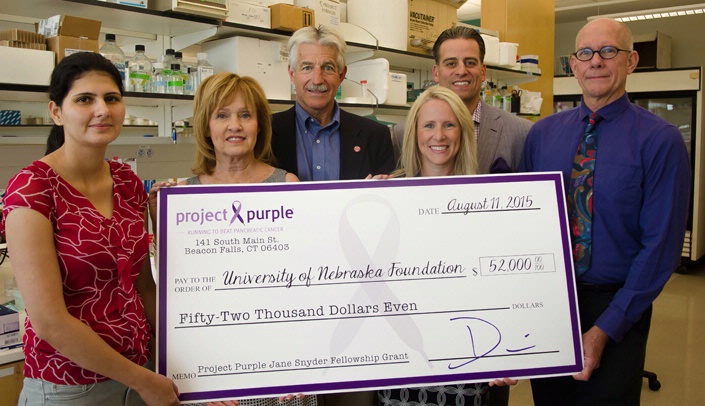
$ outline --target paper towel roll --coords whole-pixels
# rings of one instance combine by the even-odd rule
[[[347,5],[347,13],[348,23],[362,27],[368,31],[377,38],[379,42],[379,46],[393,49],[406,50],[407,46],[408,17],[408,0],[348,0]]]

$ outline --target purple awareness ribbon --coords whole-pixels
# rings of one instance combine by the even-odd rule
[[[400,239],[400,224],[393,205],[382,197],[374,195],[361,195],[351,200],[344,208],[339,223],[339,237],[342,251],[349,265],[353,267],[359,264],[369,264],[376,267],[382,264],[389,264],[397,255]],[[362,243],[361,238],[352,227],[347,215],[349,209],[360,203],[376,203],[387,208],[390,214],[389,221],[384,230],[377,246],[373,254],[368,252]],[[428,358],[424,350],[424,339],[413,317],[385,317],[386,321],[405,343],[413,350],[417,351],[427,360]],[[351,345],[354,338],[361,328],[365,318],[356,318],[343,323],[339,323],[333,332],[330,342],[330,350],[332,355],[340,355]],[[365,296],[374,301],[382,297],[397,301],[396,296],[389,285],[385,283],[377,283],[373,284],[363,283],[358,286],[349,303],[358,303],[364,301]]]
[[[233,223],[237,218],[244,226],[244,220],[240,214],[242,207],[242,205],[240,201],[234,201],[232,204],[232,209],[234,213],[234,214],[230,222],[229,226],[233,224]],[[236,208],[236,204],[238,205]]]

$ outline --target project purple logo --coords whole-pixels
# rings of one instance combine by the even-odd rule
[[[243,205],[239,200],[235,200],[231,205],[231,209],[232,217],[227,209],[211,211],[201,208],[200,210],[179,212],[176,213],[176,225],[185,224],[191,224],[202,225],[206,223],[212,223],[229,222],[230,227],[238,220],[243,226],[258,221],[268,221],[273,223],[280,220],[293,218],[294,210],[290,208],[286,208],[281,204],[279,208],[267,209],[256,209],[243,211]]]

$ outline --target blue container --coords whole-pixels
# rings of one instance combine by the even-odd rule
[[[0,125],[21,125],[21,112],[17,110],[0,110]]]

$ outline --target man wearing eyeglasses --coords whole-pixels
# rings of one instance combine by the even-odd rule
[[[532,379],[532,389],[535,405],[639,405],[646,346],[650,324],[652,304],[679,263],[687,219],[691,171],[683,138],[676,127],[628,101],[626,90],[627,77],[636,68],[639,57],[633,46],[631,33],[625,24],[609,19],[597,19],[585,25],[576,37],[576,52],[571,55],[571,67],[583,92],[582,106],[541,119],[532,127],[527,138],[521,167],[525,172],[562,171],[565,183],[578,296],[584,357],[584,369],[572,377]]]

